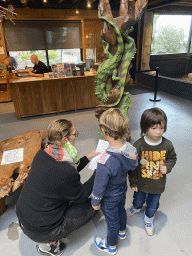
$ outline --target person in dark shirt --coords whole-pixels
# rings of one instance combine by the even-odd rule
[[[62,238],[67,237],[70,233],[83,225],[92,217],[97,213],[92,207],[90,196],[92,191],[95,175],[95,171],[91,176],[84,184],[81,183],[79,173],[89,162],[93,157],[99,154],[94,149],[86,156],[79,159],[77,154],[77,150],[74,146],[76,137],[78,136],[78,132],[69,120],[64,119],[60,119],[50,123],[47,133],[48,143],[45,147],[39,150],[33,160],[30,172],[19,197],[16,206],[16,213],[19,220],[20,226],[23,231],[29,238],[38,243],[37,250],[40,254],[51,255],[61,255],[65,248],[65,244],[58,241]]]
[[[49,70],[45,64],[38,59],[37,55],[32,55],[31,57],[31,61],[34,65],[34,67],[32,68],[30,68],[22,70],[18,70],[18,73],[23,73],[23,72],[27,73],[31,76],[38,77],[42,77],[44,73],[50,72],[49,71]]]

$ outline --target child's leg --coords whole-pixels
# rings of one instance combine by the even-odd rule
[[[144,203],[145,203],[146,197],[146,193],[141,191],[137,191],[139,192],[134,192],[133,201],[133,207],[136,209],[141,209]]]
[[[145,193],[141,191],[137,191],[139,192],[134,192],[133,201],[133,206],[127,209],[127,215],[128,217],[134,215],[136,213],[140,212],[140,210],[141,210],[144,203],[145,203],[146,197],[146,193]]]
[[[127,217],[125,207],[126,194],[123,194],[122,196],[122,200],[120,202],[118,206],[119,210],[120,222],[120,227],[119,231],[124,231],[126,228],[126,221]]]
[[[118,205],[120,201],[119,199],[117,202],[116,198],[112,197],[114,198],[108,199],[102,203],[101,202],[101,206],[107,225],[107,246],[111,247],[112,246],[116,246],[119,232],[120,228],[120,219]]]
[[[147,235],[152,236],[154,233],[154,226],[153,222],[154,216],[156,212],[159,207],[159,201],[161,194],[148,194],[148,195],[146,203],[147,205],[144,217],[145,227],[145,228]]]
[[[148,217],[148,219],[151,219],[153,221],[154,216],[156,212],[159,207],[159,202],[161,195],[162,194],[148,194],[146,202],[147,205],[145,213],[146,217]]]
[[[120,222],[119,237],[121,239],[126,239],[126,226],[127,216],[125,208],[126,193],[125,192],[122,196],[122,198],[121,202],[120,202],[118,207],[119,209]]]

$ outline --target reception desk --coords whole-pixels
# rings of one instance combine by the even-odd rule
[[[96,84],[95,79],[95,73],[89,73],[84,76],[79,76],[60,78],[49,79],[32,77],[25,78],[15,79],[10,80],[11,93],[17,119],[21,119],[23,117],[46,114],[53,113],[57,113],[65,111],[76,110],[81,109],[92,108],[97,105],[97,101],[95,95],[95,88]]]

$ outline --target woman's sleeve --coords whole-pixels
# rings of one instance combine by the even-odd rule
[[[72,166],[65,176],[64,180],[65,179],[63,187],[63,195],[66,200],[71,201],[77,203],[82,203],[86,201],[89,197],[91,194],[93,186],[95,175],[95,171],[92,175],[83,185],[80,181],[79,175],[75,169]]]
[[[77,171],[80,172],[89,162],[88,158],[85,156],[81,158],[80,159],[77,166]]]

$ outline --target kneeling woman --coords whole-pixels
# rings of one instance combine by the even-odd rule
[[[61,255],[65,248],[65,244],[59,242],[59,239],[66,237],[73,231],[77,229],[83,225],[97,212],[93,210],[89,197],[92,191],[94,181],[95,173],[83,184],[80,181],[80,177],[79,173],[97,153],[93,149],[88,155],[83,157],[79,161],[74,144],[78,133],[75,128],[69,120],[61,119],[51,123],[48,127],[48,144],[45,148],[38,151],[32,162],[30,173],[25,183],[17,202],[16,209],[16,213],[18,217],[20,225],[24,233],[32,240],[39,243],[37,250],[40,254],[51,255]]]

